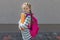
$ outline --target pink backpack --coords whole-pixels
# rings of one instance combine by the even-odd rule
[[[38,32],[39,29],[37,20],[32,14],[32,22],[30,27],[28,24],[28,28],[30,28],[30,33],[32,37],[37,37],[35,36],[39,33]]]

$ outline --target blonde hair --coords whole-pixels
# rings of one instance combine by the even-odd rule
[[[26,2],[25,3],[24,2],[22,6],[23,10],[27,5],[30,9],[31,8],[31,4],[30,4]]]

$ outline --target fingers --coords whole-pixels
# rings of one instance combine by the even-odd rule
[[[26,29],[22,28],[20,29],[23,31]]]

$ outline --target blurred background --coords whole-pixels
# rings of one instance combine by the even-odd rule
[[[46,40],[44,39],[48,40],[60,40],[60,0],[0,0],[0,36],[1,34],[0,38],[1,40],[1,36],[5,35],[6,34],[12,35],[14,38],[20,39],[22,39],[18,37],[22,37],[18,35],[21,35],[19,31],[18,33],[19,29],[18,28],[18,23],[20,15],[21,11],[22,13],[21,5],[25,2],[29,2],[32,6],[32,11],[35,15],[38,20],[38,24],[40,28],[39,32],[36,38],[36,39],[33,40],[39,40],[37,39],[42,40]],[[14,34],[14,35],[13,36],[13,34]],[[53,36],[53,34],[54,34],[54,35]],[[16,35],[16,36],[15,37],[15,35]],[[57,38],[58,39],[56,39],[56,38]]]

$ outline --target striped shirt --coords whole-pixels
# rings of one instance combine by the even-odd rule
[[[22,20],[19,21],[19,28],[21,28],[21,27],[26,29],[23,31],[21,30],[23,40],[29,40],[31,38],[30,31],[27,26],[28,26],[28,23],[29,25],[31,21],[31,17],[32,16],[28,15],[25,20],[24,24],[23,25],[20,21]]]

